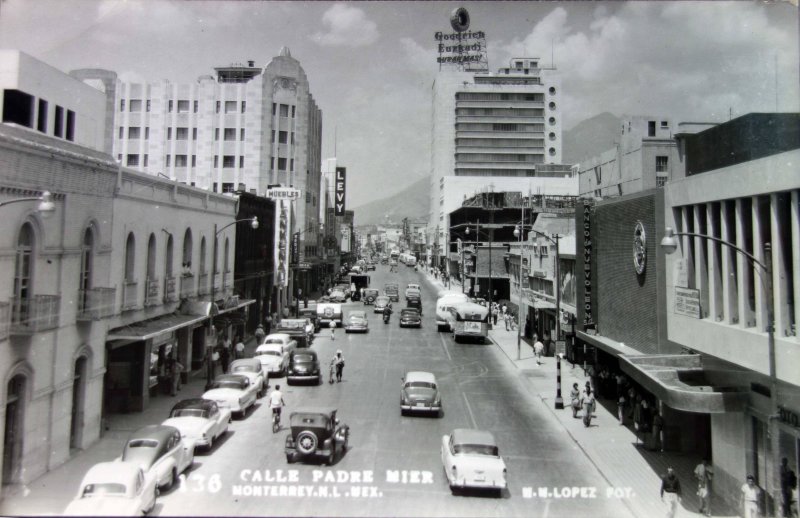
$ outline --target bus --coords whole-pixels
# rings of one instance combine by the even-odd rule
[[[481,305],[470,302],[464,302],[450,307],[448,312],[447,321],[449,327],[453,334],[455,342],[459,342],[461,338],[474,338],[483,343],[488,337],[488,325],[490,314],[489,308]]]
[[[439,292],[435,308],[437,330],[442,331],[448,328],[447,316],[449,315],[449,308],[457,304],[469,301],[469,297],[464,293],[452,291],[443,290]]]

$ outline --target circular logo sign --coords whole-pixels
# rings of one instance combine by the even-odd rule
[[[639,275],[643,274],[646,268],[646,233],[642,221],[637,221],[634,229],[633,252],[634,265],[637,274]]]
[[[464,7],[460,7],[453,10],[450,19],[451,25],[455,31],[460,33],[465,31],[469,28],[470,20],[469,13]]]

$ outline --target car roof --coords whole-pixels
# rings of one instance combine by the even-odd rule
[[[214,381],[227,381],[246,382],[250,382],[247,376],[239,374],[220,374],[215,377]]]
[[[316,357],[318,356],[317,351],[307,348],[299,348],[301,349],[296,349],[291,352],[292,356],[304,354],[309,354]]]
[[[191,408],[196,408],[200,407],[204,409],[210,409],[214,406],[214,402],[206,399],[200,398],[192,398],[186,399],[180,401],[173,406],[171,410]]]
[[[130,434],[128,440],[141,439],[154,439],[163,442],[170,438],[178,430],[174,427],[166,425],[155,424],[151,425],[148,425],[141,428]]]
[[[234,360],[230,365],[229,367],[231,368],[237,365],[254,365],[252,366],[259,365],[260,367],[260,362],[257,360],[253,358],[242,358],[240,359]]]
[[[265,337],[265,340],[271,338],[279,338],[288,341],[292,338],[291,337],[290,335],[286,333],[271,333]]]
[[[401,310],[401,314],[404,313],[412,313],[419,314],[419,309],[415,308],[402,308]]]
[[[410,371],[405,374],[404,382],[419,381],[423,382],[436,383],[435,376],[431,373],[423,371]]]
[[[348,316],[366,316],[366,311],[360,310],[353,310],[348,313]]]
[[[258,346],[255,352],[257,356],[259,352],[270,351],[283,352],[283,346],[280,344],[263,344]]]
[[[496,440],[491,432],[482,430],[474,429],[459,428],[452,431],[451,435],[454,443],[457,444],[476,444],[497,446]]]
[[[97,483],[121,483],[128,487],[136,480],[141,469],[137,463],[118,461],[99,462],[88,469],[82,480],[82,485]]]
[[[310,406],[308,407],[302,407],[294,411],[290,414],[290,418],[295,415],[310,414],[322,414],[329,415],[333,413],[337,412],[337,408],[332,406]]]

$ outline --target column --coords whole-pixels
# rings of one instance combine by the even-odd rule
[[[758,266],[750,264],[750,268],[753,270],[754,278],[755,304],[755,313],[756,327],[759,332],[766,332],[767,312],[765,301],[764,273]],[[753,251],[753,255],[760,261],[764,262],[763,243],[762,233],[759,222],[758,210],[759,200],[758,196],[752,197],[752,211]]]
[[[786,337],[791,325],[791,319],[789,315],[787,275],[792,273],[786,271],[784,258],[786,254],[783,246],[783,242],[780,238],[784,232],[789,233],[791,229],[783,228],[781,220],[781,205],[778,193],[771,193],[770,198],[770,221],[772,248],[772,254],[773,298],[775,318],[775,337]]]
[[[724,309],[721,296],[722,286],[722,280],[720,276],[720,255],[719,253],[720,245],[712,239],[705,239],[704,242],[707,251],[708,263],[708,315],[711,320],[721,322],[724,316]],[[720,219],[714,203],[705,204],[707,230],[706,234],[710,236],[718,237],[719,233],[716,222]]]
[[[722,295],[724,318],[724,322],[729,325],[738,323],[738,302],[737,298],[738,288],[738,279],[735,260],[736,256],[742,255],[730,248],[723,246],[722,249],[721,265],[722,269]],[[729,218],[731,211],[731,207],[728,202],[722,201],[720,207],[720,217],[721,239],[738,247],[741,245],[737,240],[735,230],[730,224]]]
[[[800,191],[794,190],[791,194],[790,210],[791,232],[791,248],[794,252],[800,250]],[[794,300],[794,336],[797,337],[797,327],[800,322],[800,253],[793,253],[792,267]]]
[[[753,281],[753,270],[749,260],[743,254],[736,254],[736,261],[739,274],[739,286],[737,297],[739,321],[739,325],[744,328],[752,327],[750,323],[754,321],[754,313],[749,304],[748,290]],[[742,199],[737,199],[735,208],[736,234],[736,241],[740,247],[745,248],[746,234],[745,218],[752,217],[746,212],[746,208]]]
[[[699,290],[701,309],[701,318],[713,317],[709,307],[709,288],[708,283],[707,250],[706,239],[695,236],[694,248],[696,253],[694,259],[695,288]],[[694,228],[694,232],[701,234],[706,231],[700,223],[705,217],[705,205],[697,205],[693,207]]]

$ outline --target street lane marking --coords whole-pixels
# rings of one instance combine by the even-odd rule
[[[444,339],[444,335],[440,333],[439,336],[442,346],[447,356],[450,361],[454,361],[453,360],[446,345],[446,343]]]
[[[472,410],[466,395],[466,393],[462,392],[462,395],[469,413],[470,419],[474,428],[478,428],[473,411]]]

